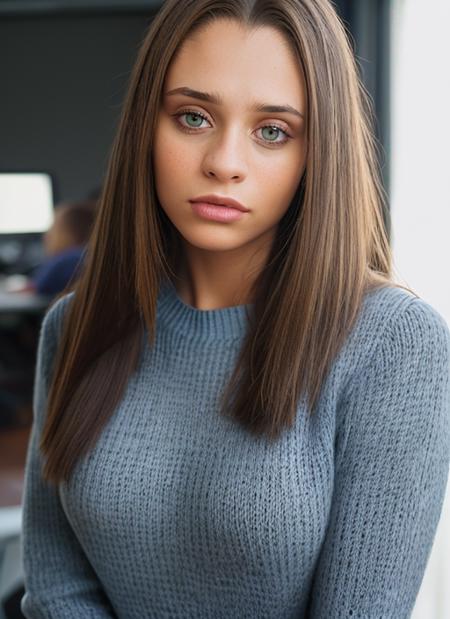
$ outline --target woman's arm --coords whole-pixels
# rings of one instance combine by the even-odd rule
[[[422,580],[433,542],[443,503],[449,469],[450,453],[450,332],[442,316],[428,304],[414,297],[404,310],[390,320],[370,361],[352,384],[339,413],[335,460],[335,485],[328,527],[315,573],[311,593],[309,615],[310,619],[342,619],[347,617],[377,619],[401,619],[410,617]]]
[[[44,481],[41,475],[42,458],[38,445],[46,408],[46,402],[52,362],[55,354],[58,328],[61,323],[63,307],[67,300],[67,295],[55,303],[45,316],[42,323],[38,346],[33,401],[34,420],[28,447],[23,502],[22,550],[25,581],[25,594],[21,602],[21,610],[28,619],[111,619],[115,616],[107,598],[67,519],[61,506],[57,489]]]

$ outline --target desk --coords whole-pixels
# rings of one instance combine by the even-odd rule
[[[11,281],[23,277],[21,276],[8,276],[0,275],[0,314],[43,314],[50,304],[52,296],[37,294],[31,291],[25,292],[17,292],[11,289]],[[24,282],[19,282],[19,287],[23,286]],[[17,290],[17,282],[15,282]]]
[[[15,314],[19,313],[36,314],[36,313],[41,314],[47,309],[51,301],[51,297],[33,294],[34,293],[16,293],[4,291],[0,284],[0,314]]]

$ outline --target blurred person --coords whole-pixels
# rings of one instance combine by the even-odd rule
[[[77,278],[84,259],[85,251],[91,232],[95,217],[96,203],[93,199],[80,202],[62,203],[56,207],[52,225],[43,236],[44,251],[47,257],[45,261],[35,269],[26,285],[14,291],[22,292],[29,291],[44,295],[55,295],[62,291],[69,283]]]
[[[55,295],[65,288],[70,281],[78,276],[95,218],[96,202],[92,201],[83,201],[85,202],[64,203],[56,207],[54,220],[50,228],[44,235],[43,240],[45,252],[49,258],[33,272],[31,284],[38,294]]]

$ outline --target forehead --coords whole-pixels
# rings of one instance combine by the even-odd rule
[[[191,88],[216,92],[222,95],[225,103],[232,102],[234,106],[241,101],[261,100],[286,103],[306,109],[306,92],[304,79],[300,64],[283,35],[275,28],[264,26],[251,30],[235,21],[224,19],[218,19],[199,30],[185,40],[180,47],[167,72],[164,89],[171,89],[188,83]]]

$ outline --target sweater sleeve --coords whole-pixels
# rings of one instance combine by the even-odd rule
[[[421,299],[413,298],[401,311],[390,319],[362,372],[350,384],[339,411],[336,437],[334,490],[327,529],[312,583],[308,617],[312,619],[377,618],[407,619],[411,615],[431,550],[443,504],[449,470],[450,450],[450,332],[444,318],[430,305]]]
[[[21,601],[21,610],[27,619],[104,619],[116,617],[97,577],[67,519],[61,505],[57,488],[44,481],[41,475],[42,458],[39,448],[39,441],[43,423],[52,362],[56,348],[56,328],[61,321],[61,312],[66,296],[56,302],[46,314],[42,323],[38,344],[33,399],[33,423],[28,446],[22,507],[22,553],[25,593]]]

